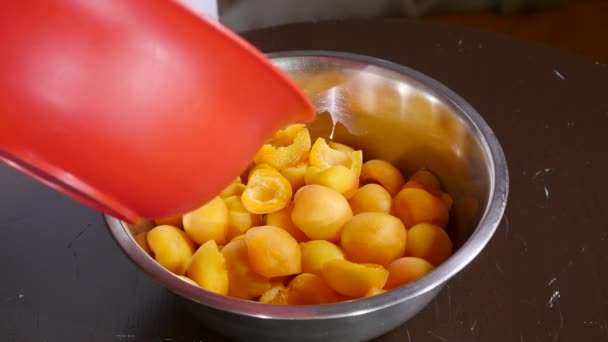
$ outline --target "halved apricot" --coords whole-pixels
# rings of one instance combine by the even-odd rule
[[[213,240],[219,245],[225,244],[228,230],[228,209],[224,201],[218,195],[215,198],[199,208],[187,213],[183,217],[184,230],[192,240],[198,244],[203,244],[209,240]]]
[[[246,188],[241,197],[242,203],[249,212],[256,214],[266,214],[280,210],[289,205],[292,195],[292,190],[291,185],[288,180],[275,169],[260,168],[260,169],[255,168],[251,173]]]
[[[245,189],[246,188],[245,184],[242,183],[240,175],[229,185],[220,193],[219,197],[224,198],[230,197],[233,196],[240,196]]]
[[[365,297],[370,297],[381,294],[387,292],[387,290],[379,288],[372,287],[364,296]]]
[[[389,273],[388,279],[384,288],[390,290],[412,282],[425,275],[434,269],[434,266],[426,260],[414,257],[403,257],[393,261],[387,268]]]
[[[147,233],[149,232],[143,231],[145,232],[141,232],[134,237],[135,240],[138,244],[147,254],[152,255],[152,252],[147,242]]]
[[[366,184],[358,189],[349,200],[349,202],[354,215],[365,212],[373,212],[390,213],[392,205],[392,197],[386,189],[380,185],[376,184]]]
[[[285,230],[291,235],[299,242],[306,241],[310,240],[293,222],[291,217],[293,209],[293,204],[291,204],[286,207],[278,211],[270,213],[266,216],[266,224],[280,228]]]
[[[334,303],[338,301],[337,295],[333,289],[329,287],[323,278],[315,274],[303,273],[295,277],[289,284],[287,288],[287,303],[290,305],[310,305]]]
[[[187,273],[189,278],[196,282],[201,287],[212,292],[224,295],[228,294],[228,274],[224,257],[222,253],[218,250],[217,245],[214,240],[209,240],[198,248],[192,257],[188,265]]]
[[[258,152],[255,158],[256,164],[267,163],[279,171],[289,167],[297,166],[307,159],[309,151],[311,147],[311,140],[309,132],[306,126],[302,124],[294,124],[289,126],[285,129],[276,133]]]
[[[445,204],[449,212],[452,206],[453,202],[452,197],[446,192],[444,192],[442,188],[438,178],[434,174],[427,170],[423,169],[413,174],[403,187],[404,188],[416,188],[425,190],[434,196],[442,200]]]
[[[287,303],[286,287],[282,284],[276,284],[271,287],[262,294],[259,299],[259,302],[267,304],[284,305],[288,304]]]
[[[244,237],[234,239],[224,246],[222,253],[225,259],[229,282],[228,291],[228,295],[234,297],[244,299],[252,299],[261,295],[271,287],[270,279],[259,274],[254,271],[249,261],[248,249]]]
[[[186,282],[190,284],[195,286],[200,287],[196,282],[189,278],[185,276],[178,275],[177,277]]]
[[[149,231],[146,236],[148,245],[153,254],[156,261],[166,269],[178,275],[184,275],[191,257],[195,253],[194,244],[185,232],[176,227],[168,225],[162,225],[154,228]]]
[[[379,265],[367,264],[360,264],[345,260],[335,259],[324,264],[321,274],[323,278],[333,290],[345,296],[352,298],[359,298],[363,297],[373,288],[383,288],[386,282],[388,275],[388,271]]]
[[[342,165],[352,170],[358,178],[361,173],[362,161],[362,150],[352,151],[342,148],[339,150],[329,146],[325,139],[321,138],[318,138],[313,145],[310,151],[309,160],[310,165],[321,169],[325,169],[333,166]]]
[[[405,188],[398,193],[393,199],[393,205],[395,213],[403,222],[408,229],[419,223],[431,223],[439,226],[443,228],[447,226],[449,219],[449,213],[448,208],[444,202],[427,191],[419,188]]]
[[[337,245],[325,240],[313,240],[306,242],[300,243],[302,263],[302,272],[307,273],[320,274],[322,268],[325,263],[331,260],[338,259],[345,259],[344,253],[341,248]]]
[[[245,235],[245,241],[247,245],[248,257],[251,267],[256,273],[269,278],[301,273],[301,252],[297,241],[288,233],[284,230],[280,228],[266,225],[255,227],[248,230]]]
[[[297,191],[301,187],[305,185],[305,176],[307,167],[307,164],[303,164],[298,166],[285,168],[280,173],[290,182],[293,192]]]
[[[307,168],[305,174],[305,183],[308,185],[316,184],[325,186],[334,189],[348,199],[352,197],[357,190],[359,182],[359,179],[354,171],[342,165],[338,165],[323,169],[311,166]]]
[[[160,218],[155,219],[154,222],[156,226],[165,225],[169,225],[174,226],[178,228],[183,228],[182,221],[182,214],[178,214],[176,215]]]
[[[408,241],[406,247],[406,254],[426,260],[435,266],[438,266],[450,257],[452,253],[452,242],[446,231],[439,226],[427,223],[422,223],[416,225],[409,229],[408,234]]]
[[[398,193],[405,183],[403,176],[399,170],[389,162],[382,160],[375,159],[367,161],[363,164],[360,179],[360,184],[377,183],[381,185],[393,196]]]
[[[336,150],[347,153],[351,153],[356,151],[355,149],[347,145],[333,141],[329,140],[331,141],[327,141],[328,146],[335,150]]]
[[[330,188],[319,185],[306,185],[298,190],[294,196],[292,216],[293,223],[311,239],[316,240],[321,240],[338,241],[343,225],[352,218],[352,211],[346,199],[338,192]]]
[[[235,237],[243,234],[252,227],[262,225],[262,216],[258,214],[253,214],[246,209],[242,203],[240,196],[231,196],[223,199],[228,209],[228,222],[227,241],[231,240]]]
[[[383,213],[368,212],[357,214],[344,226],[341,237],[341,245],[348,259],[354,262],[379,264],[385,266],[395,259],[404,256],[406,247],[406,240],[407,232],[401,220],[389,214]]]
[[[409,179],[405,186],[406,187],[408,186],[408,182],[411,185],[415,184],[419,184],[422,188],[429,189],[438,190],[442,191],[442,188],[438,178],[434,174],[429,171],[425,169],[422,169],[415,172]],[[416,187],[415,185],[411,187]]]

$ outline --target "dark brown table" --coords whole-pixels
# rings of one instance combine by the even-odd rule
[[[523,42],[505,36],[461,28],[400,20],[300,24],[251,32],[244,36],[265,51],[300,49],[338,50],[370,55],[398,62],[430,75],[462,95],[480,112],[495,131],[506,153],[511,176],[511,196],[504,221],[486,250],[457,277],[453,278],[434,302],[408,323],[377,341],[608,341],[608,194],[608,66],[550,48]],[[129,262],[114,244],[99,214],[27,178],[5,166],[0,166],[0,341],[223,341],[221,337],[207,331],[189,316],[173,295],[152,281]]]

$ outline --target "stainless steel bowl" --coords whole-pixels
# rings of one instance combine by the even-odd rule
[[[503,152],[494,134],[478,113],[459,96],[436,81],[407,67],[365,56],[325,51],[294,51],[269,54],[274,63],[292,77],[311,98],[322,113],[310,127],[312,136],[330,137],[364,150],[366,159],[381,158],[392,162],[408,174],[422,166],[436,172],[455,201],[448,231],[454,242],[455,252],[447,261],[422,278],[410,284],[371,298],[327,305],[307,306],[274,306],[217,295],[188,284],[161,267],[138,246],[133,237],[135,233],[152,227],[147,223],[131,226],[111,217],[106,217],[111,232],[119,245],[132,261],[158,282],[185,299],[185,303],[203,324],[227,336],[244,341],[362,341],[381,335],[397,327],[415,315],[436,296],[448,280],[469,264],[486,245],[494,233],[504,212],[508,193],[508,171]]]

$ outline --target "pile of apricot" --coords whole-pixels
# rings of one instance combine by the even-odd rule
[[[183,215],[155,220],[156,227],[135,237],[137,242],[161,265],[183,280],[215,293],[264,303],[293,305],[324,304],[372,296],[407,284],[425,275],[452,255],[452,243],[446,231],[452,199],[443,189],[437,177],[423,168],[407,178],[391,163],[381,160],[364,160],[363,152],[339,143],[319,138],[313,144],[307,126],[295,124],[277,132],[259,151],[250,167],[221,193],[199,208]]]

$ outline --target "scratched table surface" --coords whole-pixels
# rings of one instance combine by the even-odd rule
[[[460,274],[451,280],[434,302],[403,326],[376,341],[608,341],[608,209],[608,163],[606,155],[608,131],[608,69],[605,65],[560,51],[495,34],[454,27],[399,20],[299,24],[250,32],[244,36],[265,51],[300,49],[338,50],[366,54],[394,61],[422,71],[453,89],[475,106],[495,131],[506,153],[511,177],[511,194],[506,215],[496,234],[482,254]],[[151,280],[128,261],[112,240],[99,214],[33,181],[5,166],[0,166],[0,341],[224,341],[222,337],[205,329],[188,314],[174,295]]]

